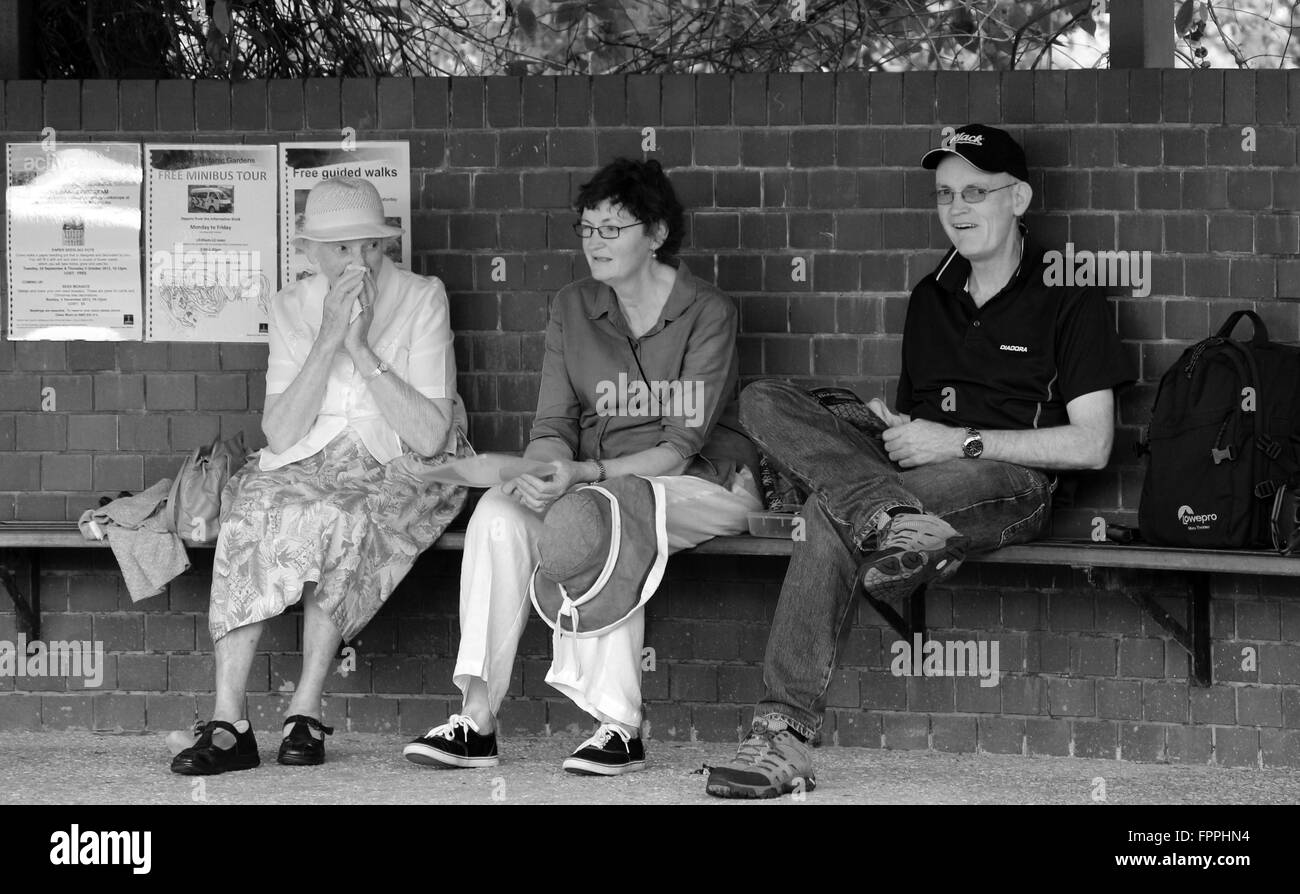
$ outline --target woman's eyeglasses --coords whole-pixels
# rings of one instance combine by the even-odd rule
[[[976,204],[984,201],[989,193],[1012,187],[1016,183],[1011,183],[1003,186],[991,189],[978,186],[970,186],[963,188],[960,192],[963,201],[969,204]],[[944,205],[952,204],[957,193],[952,189],[944,187],[936,190],[932,193],[937,204]]]
[[[630,225],[620,226],[613,225],[593,226],[582,223],[573,223],[573,230],[579,238],[586,239],[598,232],[602,239],[617,239],[621,234],[622,230],[642,225],[644,223],[639,221]]]

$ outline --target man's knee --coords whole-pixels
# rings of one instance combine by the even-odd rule
[[[739,418],[746,430],[761,437],[765,421],[771,421],[779,417],[792,400],[806,399],[807,394],[803,389],[782,380],[768,379],[753,382],[743,389],[740,397]]]

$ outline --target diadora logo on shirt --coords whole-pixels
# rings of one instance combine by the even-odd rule
[[[1028,353],[1028,346],[1009,344],[1002,344],[999,349],[1005,352]]]
[[[1217,513],[1211,513],[1197,514],[1189,505],[1181,505],[1176,512],[1181,523],[1190,530],[1202,530],[1208,528],[1209,523],[1217,521]]]

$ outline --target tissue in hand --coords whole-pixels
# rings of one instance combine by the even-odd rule
[[[350,317],[350,322],[358,317],[363,311],[364,307],[359,296],[354,302]],[[344,268],[345,273],[356,270],[368,274],[368,268],[363,265],[351,263]]]

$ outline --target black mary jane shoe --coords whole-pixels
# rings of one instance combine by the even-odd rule
[[[292,724],[290,731],[282,741],[277,758],[278,764],[294,766],[309,766],[323,764],[325,759],[323,735],[332,735],[333,728],[322,724],[317,718],[304,715],[293,715],[285,719],[285,725]],[[311,728],[323,734],[319,739],[311,735]]]
[[[183,775],[213,775],[231,771],[251,769],[260,765],[260,758],[251,725],[242,733],[232,724],[224,721],[212,720],[203,725],[194,744],[178,753],[171,762],[171,772]],[[213,734],[218,730],[226,730],[234,736],[235,744],[229,748],[220,748],[213,743]]]

